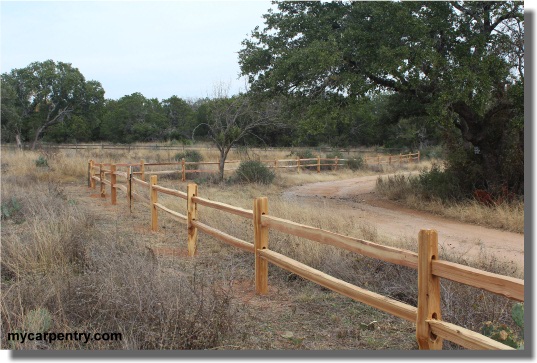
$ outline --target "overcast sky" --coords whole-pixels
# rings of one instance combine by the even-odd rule
[[[1,1],[1,73],[8,72],[15,68],[22,68],[33,62],[50,59],[70,63],[88,79],[100,81],[106,92],[105,98],[116,99],[138,91],[146,97],[164,99],[173,95],[192,99],[211,96],[214,84],[223,82],[230,85],[230,93],[236,93],[239,88],[244,89],[244,80],[238,80],[239,69],[237,52],[241,49],[241,43],[257,25],[263,26],[262,16],[271,6],[270,0],[228,1],[197,1],[156,2],[108,1],[86,2],[73,1],[45,2]]]

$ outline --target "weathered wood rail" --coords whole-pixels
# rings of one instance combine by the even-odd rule
[[[434,230],[420,230],[418,237],[418,253],[393,247],[389,247],[280,218],[269,214],[267,197],[254,198],[252,211],[198,196],[198,187],[195,183],[188,184],[186,192],[158,185],[157,175],[151,175],[149,182],[143,181],[144,171],[139,179],[131,168],[138,164],[96,164],[100,166],[98,176],[90,165],[88,183],[91,188],[96,188],[96,182],[100,183],[101,197],[106,197],[105,185],[109,185],[111,204],[117,204],[117,188],[125,192],[129,206],[135,196],[149,204],[151,212],[151,231],[158,231],[158,211],[162,212],[186,226],[188,255],[196,256],[198,231],[209,235],[225,243],[254,254],[255,263],[254,276],[256,294],[268,293],[268,267],[272,264],[350,298],[416,324],[416,337],[420,350],[440,350],[445,339],[469,349],[490,350],[512,350],[513,348],[470,330],[442,320],[440,305],[441,297],[440,278],[447,279],[471,286],[518,301],[524,302],[524,280],[489,272],[442,260],[438,253],[438,233]],[[418,270],[418,294],[416,307],[345,282],[270,249],[269,234],[270,229],[340,248],[369,257]],[[211,208],[252,220],[254,235],[253,243],[239,239],[198,220],[198,206]],[[158,193],[170,195],[186,201],[186,216],[159,203]],[[146,187],[149,198],[133,192],[132,183]],[[117,176],[126,179],[126,185],[121,185],[116,181]],[[128,167],[128,172],[117,171],[117,166]]]
[[[219,162],[188,162],[183,159],[178,162],[170,162],[148,163],[141,159],[139,163],[121,163],[113,164],[117,167],[134,167],[138,169],[131,174],[140,175],[140,180],[145,181],[145,174],[157,175],[172,174],[181,175],[181,181],[186,181],[186,174],[195,173],[219,173],[218,169],[201,169],[199,167],[215,165],[218,168]],[[315,158],[272,160],[259,160],[269,168],[274,169],[294,169],[298,172],[308,168],[315,168],[319,174],[325,166],[336,171],[340,168],[347,167],[347,162],[352,159],[336,158],[322,158],[319,156]],[[378,156],[372,157],[366,156],[362,158],[366,165],[399,164],[415,162],[419,163],[421,159],[419,150],[417,153]],[[102,168],[111,166],[111,163],[95,163],[91,160],[88,165],[88,179],[90,184],[96,168],[105,172],[105,174],[110,174],[111,170]],[[177,167],[176,169],[168,170],[147,170],[148,167],[161,167],[164,166]],[[242,162],[239,160],[226,160],[224,164],[236,164]],[[127,171],[116,171],[117,175],[127,178]],[[189,169],[190,166],[194,166],[199,169]],[[233,171],[238,168],[232,168],[225,171]]]

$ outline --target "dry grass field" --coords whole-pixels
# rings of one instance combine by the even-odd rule
[[[2,349],[279,349],[416,350],[415,325],[339,295],[274,266],[269,270],[269,295],[255,296],[253,282],[254,256],[199,233],[197,257],[189,258],[186,252],[186,227],[164,216],[159,218],[159,232],[151,232],[148,203],[136,200],[130,212],[124,192],[118,190],[118,205],[112,206],[109,198],[100,198],[98,189],[87,188],[87,166],[90,159],[105,162],[169,161],[174,155],[166,151],[136,150],[130,152],[68,150],[49,152],[25,152],[3,151],[1,159],[2,184],[1,189],[2,213],[1,279]],[[269,196],[269,211],[278,217],[383,244],[384,240],[373,225],[364,224],[340,214],[336,208],[327,204],[321,209],[283,198],[282,193],[286,188],[307,183],[378,174],[379,170],[347,171],[321,173],[279,171],[272,185],[199,182],[199,194],[205,198],[251,209],[254,197]],[[416,304],[417,274],[414,270],[360,256],[342,250],[271,231],[270,248],[351,283],[407,303]],[[478,331],[484,322],[504,323],[516,329],[510,317],[511,302],[507,299],[449,281],[442,281],[442,312],[444,320]],[[124,340],[113,342],[57,342],[49,344],[7,342],[5,333],[20,331],[76,331],[121,332]],[[254,236],[251,221],[199,206],[199,220],[243,240],[251,241]],[[521,277],[524,271],[509,271],[492,256],[483,256],[472,264],[484,270]],[[185,214],[185,201],[159,194],[159,202],[172,209]],[[186,191],[186,184],[173,177],[159,176],[159,184]],[[268,154],[258,151],[254,158],[285,159],[289,153]],[[416,252],[416,240],[401,240],[392,243]],[[204,160],[217,160],[217,152],[203,150]],[[458,349],[456,345],[445,342],[444,349]],[[35,162],[41,157],[47,161],[45,166]],[[457,256],[443,256],[448,259],[458,263]],[[230,161],[246,156],[231,154]],[[136,185],[139,194],[146,192]]]

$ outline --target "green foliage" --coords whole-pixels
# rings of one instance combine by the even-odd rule
[[[429,171],[425,170],[420,173],[417,182],[418,191],[422,197],[429,200],[439,198],[443,200],[447,200],[462,199],[461,190],[459,187],[458,179],[448,170],[441,170],[440,166],[434,163]]]
[[[26,332],[38,333],[42,333],[48,331],[52,326],[52,316],[50,312],[45,308],[39,308],[37,309],[31,310],[24,316],[24,320],[22,330]]]
[[[48,167],[48,162],[46,158],[44,156],[40,155],[36,161],[35,159],[35,163],[36,167]]]
[[[199,162],[203,161],[203,157],[199,151],[195,150],[186,150],[185,152],[177,153],[174,158],[176,161],[180,161],[184,158],[186,162]]]
[[[20,212],[22,208],[21,205],[17,199],[18,198],[12,197],[11,199],[7,201],[3,201],[1,204],[1,218],[3,219],[7,219],[13,217],[16,213]]]
[[[24,68],[14,69],[9,73],[2,74],[2,87],[8,90],[6,100],[6,113],[1,114],[7,118],[2,120],[3,126],[12,135],[21,139],[33,140],[32,148],[34,148],[37,142],[51,127],[66,124],[65,131],[57,127],[54,133],[65,133],[71,123],[79,123],[80,119],[73,116],[91,115],[104,103],[104,91],[100,83],[95,81],[87,81],[77,68],[68,63],[58,62],[48,60],[43,62],[34,62]],[[16,96],[17,104],[13,105],[10,101],[12,96]],[[75,126],[72,130],[78,130]]]
[[[490,321],[484,323],[481,329],[481,333],[486,336],[499,342],[509,346],[516,349],[520,346],[521,342],[515,332],[510,328],[504,324],[495,325]]]
[[[304,144],[313,145],[324,139],[331,143],[351,142],[347,135],[356,139],[376,133],[383,144],[394,146],[420,147],[445,139],[440,130],[456,131],[456,143],[479,148],[479,157],[455,158],[451,165],[455,168],[472,171],[466,178],[470,184],[504,185],[519,194],[523,189],[523,145],[524,31],[524,2],[277,2],[277,8],[264,15],[265,27],[254,29],[238,54],[242,74],[249,77],[252,90],[268,96],[285,95],[299,99],[311,99],[305,110],[299,107],[295,119],[298,134]],[[367,108],[361,108],[354,100],[373,96],[379,97]],[[455,170],[453,174],[464,189],[462,174]],[[455,146],[448,151],[456,152],[461,149]]]
[[[513,306],[512,311],[512,317],[514,321],[522,330],[523,332],[524,328],[524,304],[522,303],[517,303]]]
[[[275,177],[275,173],[268,168],[267,166],[260,162],[251,160],[252,161],[241,162],[238,168],[235,172],[234,181],[245,183],[252,183],[271,184]]]
[[[346,166],[353,171],[361,170],[365,168],[365,166],[364,159],[361,157],[351,158],[349,157],[346,162]]]
[[[186,163],[187,162],[199,162],[203,161],[203,157],[199,151],[195,150],[186,150],[185,152],[177,153],[174,158],[177,162],[181,161],[184,157]],[[188,164],[185,166],[186,170],[198,170],[199,166],[199,164]],[[187,179],[191,179],[196,178],[196,173],[186,173],[186,177]]]

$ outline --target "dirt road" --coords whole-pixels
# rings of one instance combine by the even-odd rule
[[[377,176],[368,176],[351,179],[308,184],[291,188],[284,192],[284,198],[306,198],[321,199],[329,203],[336,205],[341,212],[359,218],[377,228],[378,234],[393,238],[408,237],[417,239],[419,229],[436,229],[439,234],[440,255],[447,253],[461,255],[465,258],[477,258],[488,255],[492,255],[503,261],[508,262],[519,268],[524,269],[524,235],[465,223],[402,207],[396,203],[380,198],[375,192]]]

